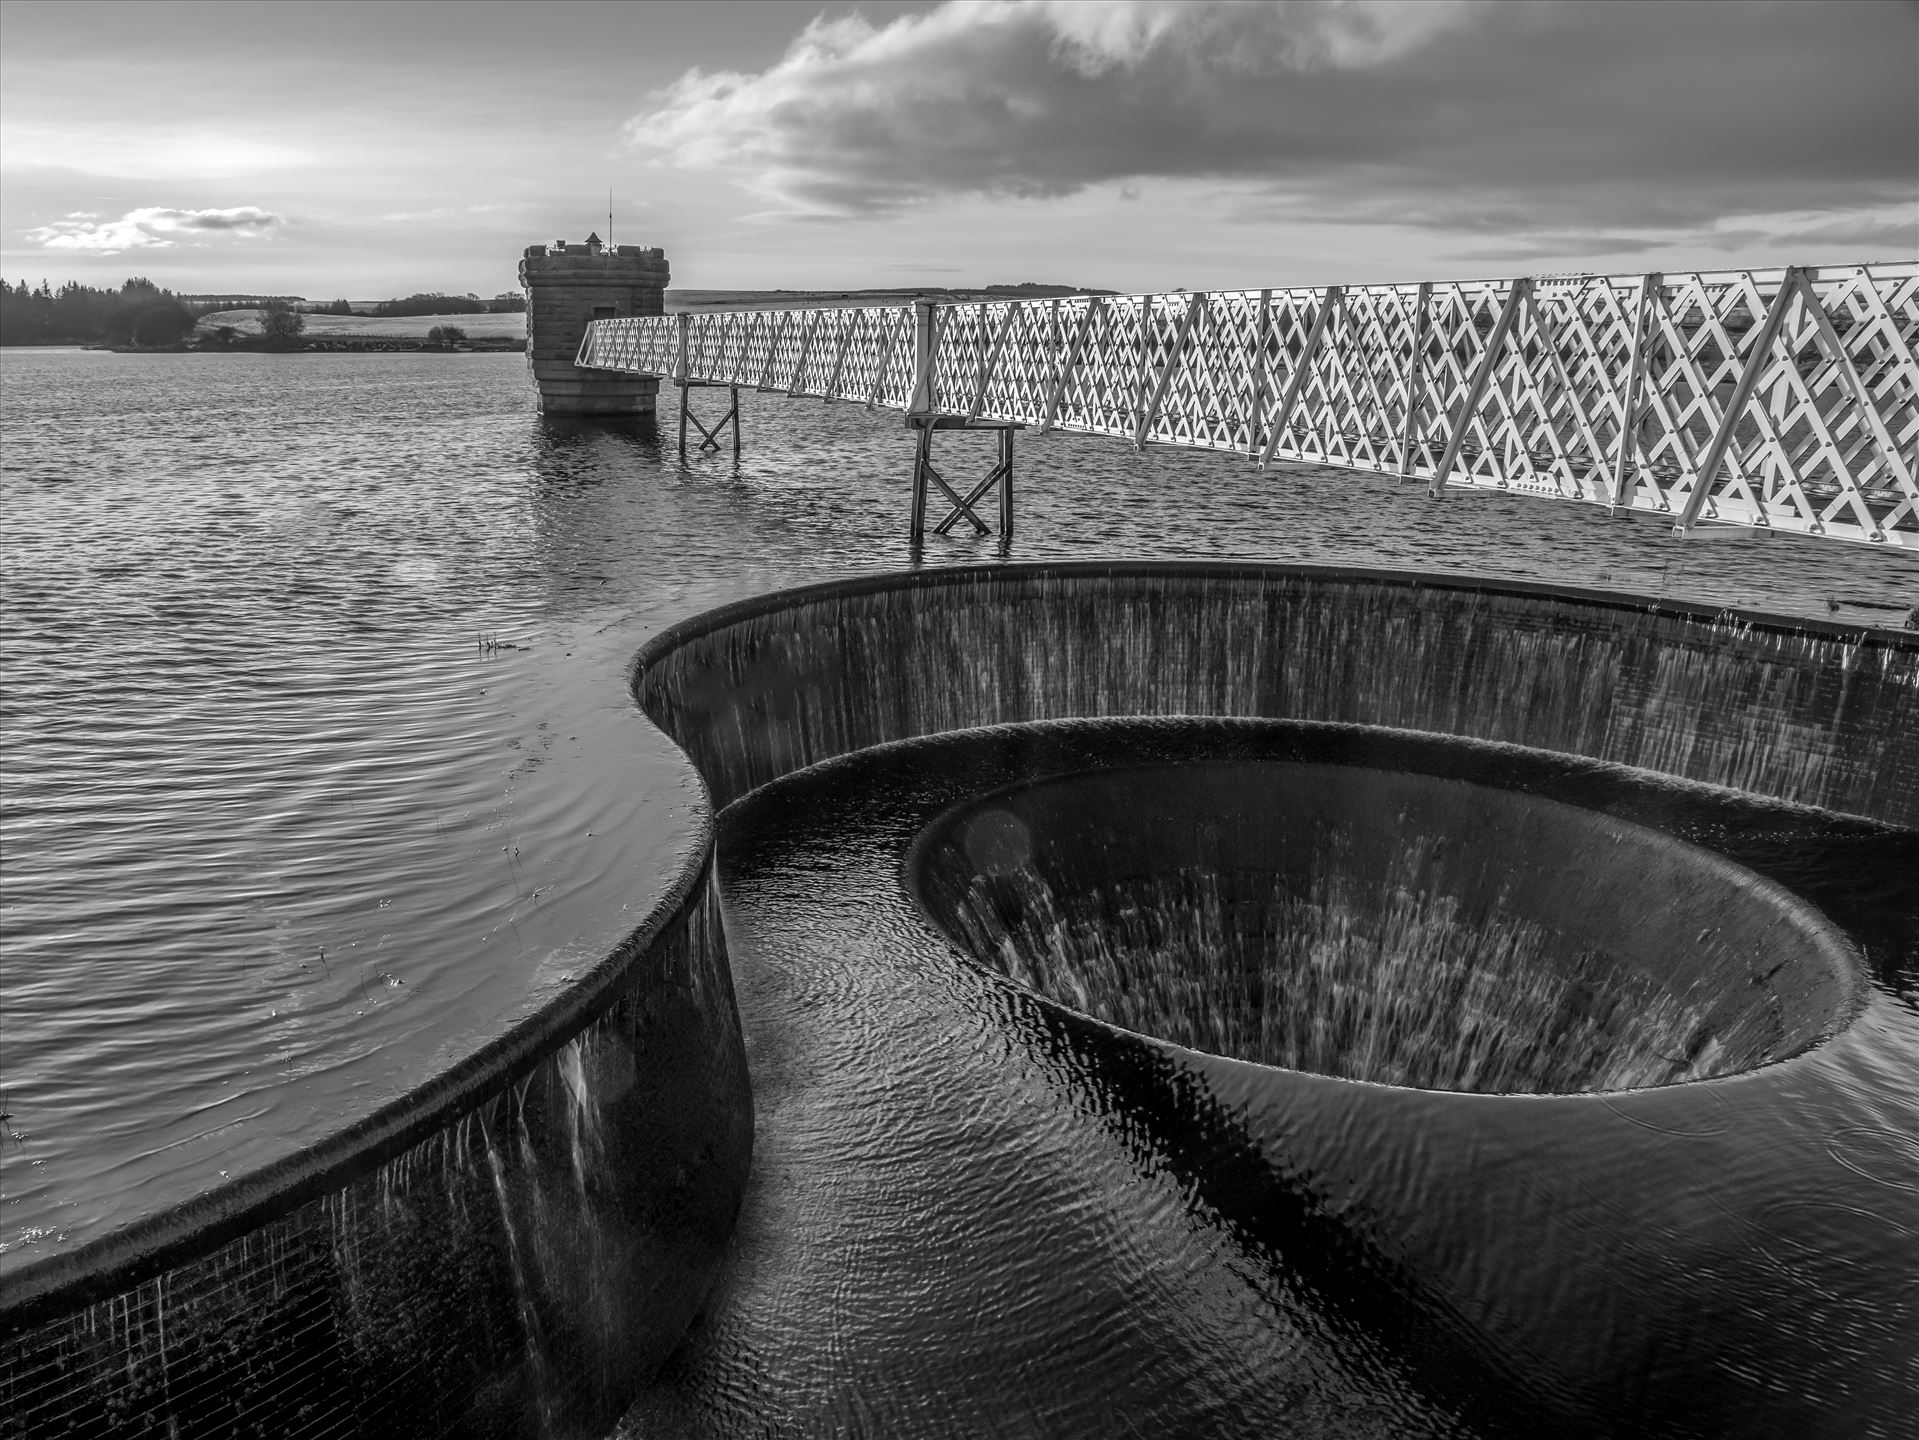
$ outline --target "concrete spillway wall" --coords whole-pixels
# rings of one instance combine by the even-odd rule
[[[710,862],[698,853],[644,928],[551,1006],[451,1067],[439,1079],[302,1154],[172,1212],[9,1276],[0,1305],[0,1435],[26,1440],[69,1435],[601,1435],[676,1344],[706,1293],[741,1200],[751,1147],[751,1104]]]
[[[1335,721],[1443,733],[1592,757],[1782,800],[1912,825],[1919,824],[1919,637],[1714,612],[1708,609],[1514,583],[1296,567],[1132,563],[949,569],[837,583],[773,595],[712,612],[655,638],[637,662],[635,686],[643,707],[690,753],[720,805],[800,767],[879,743],[985,724],[1104,715],[1210,715]]]

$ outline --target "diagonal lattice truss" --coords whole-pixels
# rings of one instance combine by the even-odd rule
[[[1495,488],[1668,516],[1681,532],[1706,524],[1773,528],[1849,540],[1919,546],[1919,263],[1618,277],[1597,276],[804,310],[749,310],[600,321],[588,328],[579,365],[891,408],[1115,436],[1132,442],[1239,451],[1261,461],[1306,461],[1424,480],[1436,494],[1452,488]]]

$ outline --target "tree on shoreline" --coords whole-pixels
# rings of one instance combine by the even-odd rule
[[[270,349],[294,348],[305,328],[306,320],[302,313],[281,302],[262,307],[261,321],[262,333]]]
[[[142,303],[130,304],[109,317],[101,328],[102,337],[113,343],[139,347],[176,344],[191,333],[196,325],[196,317],[189,308],[170,296],[159,296]]]

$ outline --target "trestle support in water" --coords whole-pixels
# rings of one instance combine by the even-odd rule
[[[682,312],[676,317],[678,344],[672,380],[679,387],[678,428],[678,453],[681,464],[687,461],[687,434],[689,420],[700,433],[699,453],[718,453],[722,448],[720,436],[730,423],[732,431],[732,451],[735,464],[739,461],[742,447],[738,383],[694,378],[689,365],[688,340],[690,316]],[[693,388],[726,388],[730,393],[730,405],[726,414],[710,428],[691,410],[689,390]]]
[[[993,529],[974,508],[990,490],[997,488],[999,548],[1005,554],[1010,548],[1013,532],[1013,489],[1014,433],[1022,427],[1014,423],[991,421],[969,421],[955,417],[925,415],[908,417],[908,427],[917,431],[913,469],[910,542],[916,550],[923,545],[929,484],[939,490],[953,507],[933,528],[936,534],[946,535],[963,517],[979,536],[989,534]],[[962,496],[932,463],[933,435],[940,430],[984,430],[998,433],[997,461],[991,470]]]
[[[733,460],[737,464],[741,455],[741,444],[739,387],[699,381],[681,380],[674,381],[679,390],[678,419],[678,454],[682,465],[688,460],[688,422],[701,434],[697,448],[700,453],[718,453],[722,448],[721,436],[731,426]],[[691,409],[689,391],[693,389],[723,389],[731,393],[728,411],[710,427]]]
[[[1020,421],[980,418],[985,399],[984,386],[977,388],[964,414],[951,414],[950,397],[941,397],[936,368],[941,310],[932,300],[916,301],[914,311],[914,381],[905,419],[907,428],[916,432],[909,540],[916,553],[923,546],[929,481],[941,491],[953,507],[933,528],[936,534],[945,535],[964,517],[979,536],[992,530],[973,507],[991,490],[998,487],[999,552],[1009,552],[1013,533],[1013,484],[1014,431],[1024,428]],[[933,433],[940,430],[990,430],[998,433],[998,462],[963,497],[932,464]],[[941,399],[949,399],[949,409],[941,411]]]

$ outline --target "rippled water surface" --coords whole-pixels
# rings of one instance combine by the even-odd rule
[[[640,922],[691,842],[700,793],[688,765],[631,705],[623,669],[644,637],[696,610],[779,585],[905,565],[907,443],[894,415],[748,395],[744,465],[713,457],[685,469],[644,434],[541,420],[518,356],[147,356],[2,350],[4,552],[4,994],[0,1017],[0,1267],[11,1268],[279,1156],[417,1082],[532,1005]],[[1333,470],[1254,471],[1241,460],[1057,437],[1020,441],[1017,557],[1231,556],[1498,573],[1883,625],[1919,599],[1919,570],[1910,557],[1788,539],[1682,546],[1651,527],[1552,502],[1474,495],[1432,504],[1420,488]],[[992,560],[991,541],[931,540],[928,561]],[[954,471],[987,467],[985,445],[941,437]]]

